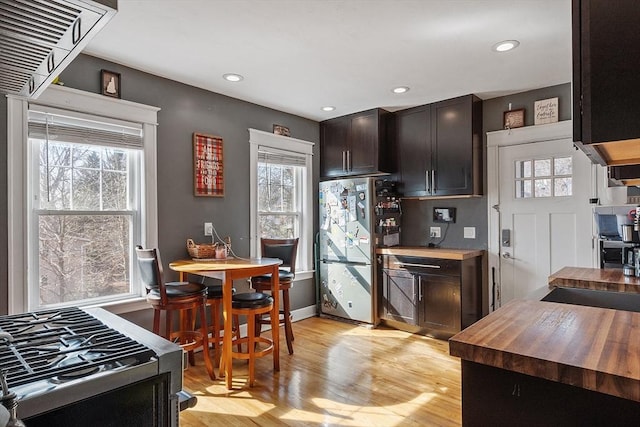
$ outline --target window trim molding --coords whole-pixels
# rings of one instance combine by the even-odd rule
[[[143,243],[149,247],[158,247],[157,170],[157,114],[159,108],[113,98],[61,86],[50,85],[36,101],[7,94],[7,128],[8,230],[8,314],[14,314],[28,311],[28,274],[27,235],[27,208],[28,180],[25,174],[27,164],[28,110],[30,104],[36,104],[132,122],[142,123],[144,135],[142,173],[145,178],[145,188],[141,188],[145,195],[141,212],[145,226],[142,232]],[[132,308],[139,306],[140,297],[134,300]],[[127,308],[113,307],[117,312],[126,312]],[[120,301],[122,305],[127,303]]]
[[[313,240],[313,199],[312,195],[313,187],[313,164],[312,160],[314,143],[298,139],[249,128],[250,158],[250,256],[255,258],[259,252],[260,239],[258,235],[257,214],[257,176],[258,150],[259,146],[298,153],[306,156],[306,175],[304,179],[305,191],[309,194],[302,200],[303,212],[310,214],[301,216],[301,232],[305,237],[305,245],[300,245],[298,257],[304,260],[300,273],[313,270],[312,248]]]

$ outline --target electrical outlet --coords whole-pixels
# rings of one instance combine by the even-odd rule
[[[211,222],[205,222],[204,225],[204,235],[207,236],[212,236],[213,232],[213,226]]]
[[[440,238],[441,236],[441,227],[430,227],[430,237],[433,238]]]
[[[475,239],[476,237],[476,231],[475,227],[464,227],[463,235],[464,233],[464,238],[471,239]]]

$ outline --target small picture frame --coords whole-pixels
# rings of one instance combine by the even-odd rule
[[[505,111],[503,117],[503,129],[511,129],[516,128],[523,127],[525,123],[524,116],[525,118],[525,108],[520,109]]]
[[[273,127],[273,132],[274,134],[288,137],[290,136],[290,132],[289,128],[281,125],[274,124]]]
[[[120,99],[121,97],[121,78],[119,73],[114,72],[106,70],[101,70],[101,91],[102,95],[108,96]]]
[[[558,97],[535,101],[534,106],[534,125],[553,123],[558,122]]]

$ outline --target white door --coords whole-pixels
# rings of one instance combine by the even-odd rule
[[[590,161],[583,152],[574,148],[570,138],[550,141],[535,142],[498,148],[498,173],[499,201],[498,206],[500,226],[500,255],[499,266],[502,305],[514,298],[538,298],[546,294],[548,275],[566,266],[590,267],[592,263],[592,210],[589,204],[591,195],[592,169]]]

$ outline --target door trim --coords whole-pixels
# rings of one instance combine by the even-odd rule
[[[499,178],[498,171],[499,163],[498,152],[501,147],[572,138],[572,119],[555,123],[489,132],[486,133],[487,139],[487,191],[488,245],[488,277],[487,281],[488,287],[487,292],[489,296],[489,312],[493,311],[501,307],[500,260],[500,240],[499,235],[501,227],[500,223],[499,206],[500,202],[499,195]],[[496,291],[494,296],[493,289],[494,280]]]

